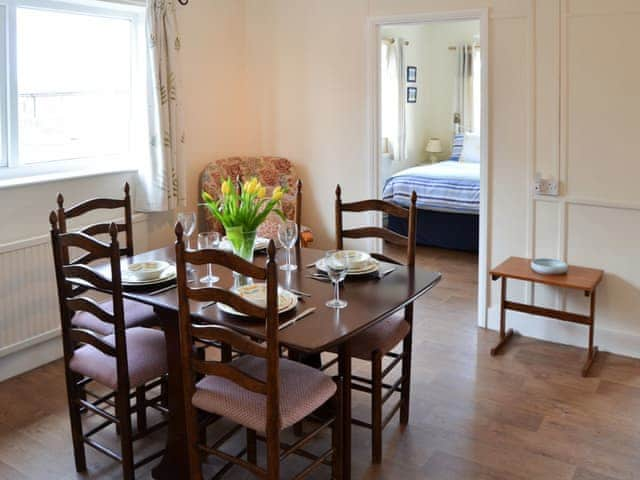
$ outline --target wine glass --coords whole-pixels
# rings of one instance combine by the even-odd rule
[[[209,249],[214,248],[218,248],[220,244],[220,234],[217,232],[203,232],[198,234],[197,241],[199,250]],[[207,275],[201,278],[199,282],[211,284],[215,283],[219,281],[219,277],[213,274],[213,268],[212,264],[207,264]]]
[[[341,251],[338,250],[327,251],[325,258],[325,263],[328,275],[334,286],[334,298],[326,302],[326,306],[331,308],[340,309],[346,307],[348,303],[344,300],[341,300],[339,296],[339,285],[346,277],[348,270],[348,265],[346,259],[337,254]]]
[[[288,220],[278,225],[278,236],[280,243],[286,248],[286,264],[281,265],[280,269],[287,271],[297,270],[297,265],[291,263],[291,249],[295,244],[298,238],[298,230],[297,225],[294,221]]]
[[[195,230],[196,222],[196,214],[193,212],[178,212],[177,215],[177,222],[180,222],[183,228],[183,235],[186,240],[186,248],[189,249],[191,248],[190,243],[190,239]]]

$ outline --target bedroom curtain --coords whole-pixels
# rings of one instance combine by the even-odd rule
[[[473,51],[473,45],[465,44],[458,44],[456,47],[456,71],[454,97],[454,133],[458,134],[473,131],[474,107],[473,90],[473,72],[474,68],[473,63],[474,58]]]
[[[185,185],[185,168],[183,160],[184,133],[179,85],[178,57],[180,49],[180,41],[176,13],[176,3],[172,0],[147,0],[146,25],[147,29],[148,71],[147,76],[149,147],[149,155],[139,170],[136,206],[139,211],[167,211],[186,204]]]
[[[406,132],[406,110],[404,40],[396,37],[392,42],[383,42],[381,60],[382,64],[381,79],[381,129],[382,137],[388,139],[390,152],[394,161],[405,161],[407,157]]]

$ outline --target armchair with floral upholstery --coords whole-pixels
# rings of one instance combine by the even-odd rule
[[[268,156],[270,157],[230,157],[213,161],[205,167],[200,176],[199,192],[205,191],[215,198],[219,198],[221,182],[227,178],[247,180],[255,176],[267,189],[267,195],[278,185],[288,189],[282,200],[282,210],[288,219],[296,221],[300,230],[300,242],[303,247],[309,246],[313,241],[313,235],[310,229],[302,225],[300,220],[302,195],[301,187],[302,183],[298,178],[294,167],[288,159]],[[275,213],[271,213],[258,229],[258,235],[272,239],[277,240],[277,228],[281,220]],[[206,209],[200,208],[198,222],[201,227],[206,226],[213,231],[224,232],[224,228]]]

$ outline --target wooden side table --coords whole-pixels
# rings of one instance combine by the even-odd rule
[[[491,351],[492,356],[497,355],[513,335],[514,331],[510,329],[506,332],[506,321],[505,314],[506,310],[510,310],[547,317],[589,326],[589,342],[587,359],[582,369],[582,377],[586,376],[597,354],[598,350],[594,343],[595,301],[597,287],[601,281],[604,273],[602,270],[573,266],[569,266],[568,273],[561,275],[539,275],[530,268],[531,259],[516,257],[511,257],[490,271],[492,280],[502,279],[501,288],[500,327],[500,341]],[[514,279],[553,286],[584,291],[586,297],[590,297],[590,315],[582,315],[565,311],[508,301],[506,297],[508,279]]]

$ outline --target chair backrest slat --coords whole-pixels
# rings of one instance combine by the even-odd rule
[[[113,346],[108,344],[92,331],[85,329],[78,329],[74,328],[69,331],[70,338],[74,343],[91,345],[106,355],[116,357],[116,350]]]
[[[111,290],[113,286],[113,282],[107,279],[89,266],[84,264],[80,264],[76,265],[65,265],[61,267],[66,281],[71,278],[76,279],[80,279],[101,290]]]
[[[105,223],[96,223],[98,224],[93,224],[86,227],[80,230],[80,232],[90,236],[94,236],[102,234],[108,234],[110,225]],[[127,227],[125,223],[115,223],[118,232],[125,232]]]
[[[409,217],[409,211],[406,209],[392,203],[377,199],[372,199],[370,200],[366,200],[348,203],[342,203],[341,207],[343,211],[355,212],[378,211],[391,215],[405,219]]]
[[[184,251],[184,258],[186,262],[195,265],[202,265],[212,263],[226,267],[243,275],[251,277],[258,280],[266,280],[266,273],[265,269],[247,261],[231,252],[217,249],[204,249],[206,250],[188,251]]]
[[[248,301],[233,292],[216,287],[198,288],[191,288],[187,287],[187,295],[190,299],[201,302],[207,302],[214,301],[219,303],[223,303],[233,308],[237,311],[253,317],[262,318],[266,318],[266,309]]]
[[[395,232],[379,227],[359,227],[354,229],[342,230],[342,238],[362,239],[363,238],[381,238],[390,243],[401,246],[406,247],[408,242],[407,237],[401,235]]]
[[[87,297],[74,297],[66,300],[67,305],[69,309],[75,312],[78,311],[87,312],[98,318],[102,321],[114,325],[115,323],[115,319],[114,315],[102,309],[96,301]]]
[[[176,256],[179,309],[180,349],[182,370],[191,373],[183,375],[185,398],[189,399],[184,408],[191,412],[190,400],[195,390],[196,373],[221,377],[254,392],[266,395],[267,407],[267,416],[266,423],[268,431],[278,431],[280,419],[279,406],[279,362],[280,350],[278,340],[278,302],[277,265],[275,261],[275,246],[273,240],[269,241],[267,265],[264,269],[230,253],[219,250],[210,249],[194,252],[186,250],[183,235],[183,226],[179,222],[176,226]],[[255,279],[265,281],[267,293],[266,307],[262,307],[249,302],[232,292],[215,287],[197,288],[187,287],[186,263],[199,265],[206,264],[216,264]],[[266,331],[266,345],[261,345],[224,326],[218,325],[194,325],[191,316],[189,300],[220,302],[230,306],[240,312],[265,321]],[[264,359],[266,364],[266,378],[259,378],[252,376],[251,372],[242,371],[234,365],[213,360],[202,360],[196,357],[193,346],[197,340],[217,341],[229,345],[237,351]]]
[[[192,336],[199,339],[213,341],[218,341],[228,345],[234,349],[252,355],[263,358],[267,358],[267,349],[260,344],[251,340],[247,337],[239,334],[227,328],[213,325],[200,325],[192,324],[190,328]]]
[[[411,266],[415,265],[416,230],[417,220],[417,209],[416,205],[417,195],[415,190],[412,194],[410,207],[407,209],[387,201],[373,199],[347,203],[342,202],[340,184],[336,188],[335,212],[336,234],[336,249],[344,249],[344,238],[360,239],[365,238],[380,238],[390,243],[407,248],[406,259],[406,264]],[[383,227],[361,227],[349,229],[343,229],[343,212],[369,212],[371,211],[380,212],[407,220],[408,224],[407,237]],[[387,260],[384,255],[376,254],[377,258]]]

